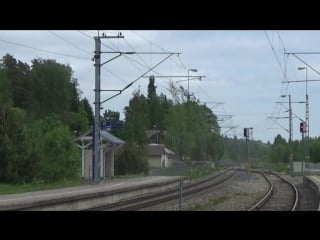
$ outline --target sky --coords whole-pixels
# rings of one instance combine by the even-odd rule
[[[306,84],[305,80],[318,80],[320,72],[320,31],[310,31],[286,30],[280,31],[248,30],[163,30],[159,31],[145,30],[141,31],[129,30],[100,30],[99,34],[114,37],[121,33],[122,38],[101,38],[101,60],[103,64],[101,71],[101,89],[110,90],[122,89],[134,80],[134,84],[116,97],[103,103],[101,114],[108,109],[120,112],[120,119],[124,118],[123,108],[127,106],[134,91],[140,90],[142,94],[147,95],[148,76],[154,75],[158,94],[163,93],[171,98],[168,88],[170,80],[188,90],[188,72],[189,74],[189,92],[212,109],[218,117],[222,135],[235,136],[243,138],[243,128],[253,128],[253,139],[272,143],[277,134],[289,139],[288,95],[291,94],[293,136],[294,140],[302,138],[299,129],[300,121],[306,118],[306,91],[309,97],[309,127],[310,137],[318,137],[320,133],[320,109],[318,105],[320,101],[320,81],[310,81]],[[73,77],[77,79],[82,93],[81,97],[87,97],[93,108],[94,97],[95,71],[92,59],[95,46],[94,36],[98,35],[98,30],[61,31],[55,30],[32,31],[28,30],[15,31],[1,30],[0,35],[0,51],[1,57],[8,53],[13,55],[16,59],[31,65],[31,60],[36,58],[54,59],[59,63],[70,65],[73,70]],[[101,102],[118,92],[101,92]],[[137,52],[134,54],[117,56],[116,51],[125,52]],[[191,76],[204,76],[200,80]],[[169,53],[176,53],[165,60]],[[187,71],[196,68],[197,72]],[[300,71],[297,67],[306,67]],[[289,82],[299,80],[305,82]]]

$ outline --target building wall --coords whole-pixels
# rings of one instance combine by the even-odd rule
[[[293,164],[293,172],[301,172],[303,171],[301,170],[306,171],[305,164],[305,162],[298,161],[294,161]]]
[[[109,151],[104,153],[106,155],[104,156],[105,162],[105,177],[108,178],[112,179],[114,176],[114,149],[110,149]]]
[[[161,160],[160,156],[154,156],[156,157],[149,156],[148,160],[149,164],[149,167],[161,167]]]
[[[106,178],[111,178],[111,180],[114,176],[114,149],[109,149],[109,151],[103,153],[102,158],[103,156],[104,165],[103,163],[105,170],[104,168],[104,173]],[[92,179],[92,150],[84,150],[84,178],[87,179]],[[104,176],[100,174],[100,172],[99,171],[99,176],[102,177]]]
[[[168,155],[162,155],[161,160],[161,165],[164,167],[170,167],[171,165],[171,159],[169,159]]]

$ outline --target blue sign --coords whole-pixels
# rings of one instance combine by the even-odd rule
[[[103,120],[101,123],[101,129],[106,129],[104,130],[109,129],[111,128],[111,121],[109,120]]]
[[[123,127],[123,123],[122,121],[114,122],[113,122],[109,120],[103,120],[101,123],[101,129],[108,130],[110,130],[112,128],[121,128]]]

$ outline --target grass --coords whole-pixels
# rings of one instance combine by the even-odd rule
[[[223,196],[216,199],[213,199],[206,203],[201,205],[202,204],[196,204],[195,206],[184,209],[187,211],[204,211],[210,209],[215,206],[227,200],[228,198],[227,196]]]
[[[0,183],[0,194],[9,194],[26,192],[44,190],[56,189],[60,188],[76,186],[81,185],[88,184],[89,182],[88,180],[76,179],[74,180],[63,180],[52,183],[34,183],[14,184],[10,184]]]
[[[216,171],[217,171],[217,169],[205,167],[191,167],[191,169],[189,171],[189,176],[191,179],[195,179],[207,176],[211,174]]]
[[[233,195],[237,196],[246,196],[250,195],[246,192],[238,192]]]

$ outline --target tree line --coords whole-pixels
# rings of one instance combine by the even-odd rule
[[[274,139],[273,143],[264,143],[258,140],[250,140],[247,145],[245,138],[229,137],[224,137],[223,139],[225,147],[225,153],[223,157],[225,159],[229,159],[242,165],[248,158],[248,153],[253,165],[266,166],[269,164],[273,164],[274,166],[283,165],[288,165],[290,162],[290,153],[292,150],[293,161],[300,161],[305,160],[305,155],[306,147],[310,148],[309,149],[310,157],[310,162],[316,163],[320,163],[320,137],[311,137],[308,142],[303,140],[295,140],[290,144],[285,138],[278,134]],[[249,152],[248,149],[248,144],[249,146]]]

